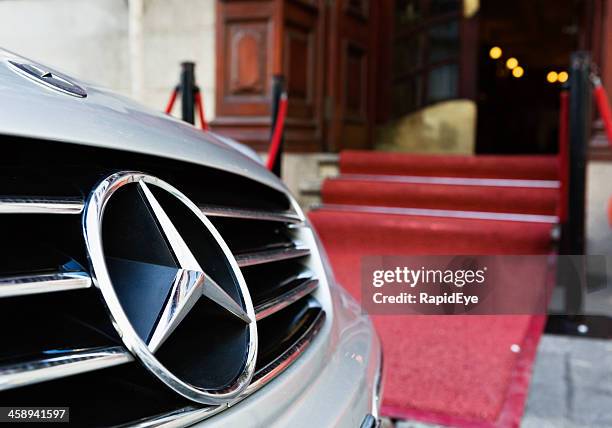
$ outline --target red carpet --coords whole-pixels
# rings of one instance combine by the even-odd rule
[[[322,187],[322,199],[327,204],[372,205],[376,206],[422,208],[449,210],[482,211],[509,213],[517,213],[547,215],[556,215],[559,191],[555,188],[531,188],[488,186],[456,185],[412,183],[391,182],[382,180],[365,180],[345,179],[341,177],[334,179],[326,179]]]
[[[425,421],[444,425],[468,427],[518,427],[520,423],[530,376],[530,368],[545,321],[545,316],[410,316],[400,317],[376,316],[375,323],[387,350],[392,340],[392,353],[386,352],[385,396],[382,410],[383,414],[397,418]],[[511,350],[513,345],[520,345],[520,350],[517,354]]]
[[[490,254],[548,254],[552,251],[551,235],[559,198],[558,189],[531,183],[496,183],[468,180],[474,178],[506,180],[557,180],[557,158],[549,156],[426,156],[371,152],[347,151],[340,155],[340,171],[347,176],[325,180],[322,189],[323,206],[309,215],[328,253],[337,279],[351,294],[360,299],[362,257],[368,255]],[[384,347],[386,376],[382,411],[385,416],[459,427],[518,427],[523,414],[536,348],[545,323],[545,316],[509,315],[484,316],[408,316],[385,315],[372,317]],[[514,278],[531,278],[531,270],[517,272]],[[527,219],[523,214],[552,216]],[[441,179],[435,177],[458,177],[462,179]],[[488,216],[496,219],[483,219],[483,211]]]
[[[505,156],[481,155],[477,156],[441,155],[410,155],[394,153],[363,151],[343,151],[340,156],[340,173],[345,174],[371,174],[419,176],[462,177],[508,179],[557,180],[558,175],[558,165],[556,156],[525,156],[521,155]]]
[[[536,345],[544,324],[544,317],[516,316],[387,316],[372,317],[384,345],[386,371],[383,414],[391,417],[411,419],[454,426],[472,427],[518,427],[523,410]],[[359,300],[360,294],[360,262],[363,255],[398,254],[544,254],[549,252],[551,224],[547,224],[352,213],[322,209],[310,213],[310,218],[325,245],[338,281]],[[519,353],[512,352],[511,345],[520,345]]]

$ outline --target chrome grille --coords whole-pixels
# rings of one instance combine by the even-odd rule
[[[186,425],[218,413],[222,408],[195,406],[154,381],[123,346],[112,326],[90,277],[80,230],[80,221],[85,196],[98,179],[118,166],[106,164],[88,170],[86,175],[79,169],[72,180],[69,173],[64,172],[62,182],[71,181],[71,190],[67,196],[57,196],[62,192],[31,191],[19,196],[12,192],[0,197],[0,230],[5,238],[0,276],[0,334],[4,339],[0,349],[0,401],[24,404],[42,401],[51,406],[56,399],[61,406],[73,400],[80,410],[74,417],[88,418],[88,405],[94,413],[93,403],[80,402],[83,385],[98,389],[99,396],[115,408],[125,407],[125,414],[103,421],[102,425],[152,424],[160,418],[170,418]],[[262,387],[296,359],[309,344],[324,323],[325,313],[313,295],[317,291],[318,279],[312,269],[310,248],[298,239],[300,230],[307,227],[284,194],[281,198],[270,189],[261,193],[261,201],[251,196],[247,202],[233,203],[241,194],[235,190],[228,192],[234,196],[212,194],[203,189],[186,189],[189,195],[219,230],[239,264],[251,293],[257,316],[260,347],[255,377],[245,396]],[[180,188],[194,177],[184,178],[174,168],[169,172],[160,168],[157,160],[148,172],[163,177]],[[137,404],[158,398],[164,406],[148,406]],[[215,170],[214,174],[230,181],[235,178]],[[6,243],[18,242],[13,250]],[[244,185],[244,178],[240,178],[238,188]],[[147,169],[140,158],[140,169]],[[19,181],[12,174],[10,182]]]

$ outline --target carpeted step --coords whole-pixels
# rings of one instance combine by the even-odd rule
[[[322,187],[322,202],[326,204],[359,205],[394,207],[426,208],[433,209],[533,214],[542,215],[556,215],[559,193],[557,188],[549,187],[486,186],[400,182],[394,181],[371,179],[367,180],[341,177],[325,180]]]
[[[523,412],[535,350],[545,322],[545,316],[379,316],[372,317],[384,347],[386,379],[382,411],[385,416],[410,419],[451,426],[470,427],[518,427]],[[551,223],[541,223],[380,214],[323,209],[310,212],[309,217],[322,240],[338,280],[355,298],[360,299],[361,260],[364,255],[490,254],[548,254],[551,249]]]
[[[340,174],[370,174],[415,176],[466,177],[505,179],[554,180],[558,180],[558,161],[556,156],[534,155],[484,155],[472,156],[450,155],[423,155],[383,152],[361,151],[343,151],[340,155]]]
[[[308,214],[324,242],[333,240],[335,248],[348,254],[352,253],[356,249],[366,250],[375,255],[392,254],[545,254],[551,251],[551,237],[553,225],[549,223],[506,221],[385,214],[354,212],[321,208]]]

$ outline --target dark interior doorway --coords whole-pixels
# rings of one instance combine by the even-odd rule
[[[578,48],[581,31],[582,14],[585,2],[574,0],[518,0],[512,1],[482,0],[479,14],[478,85],[477,98],[478,112],[477,153],[555,153],[557,149],[559,94],[563,86],[564,74],[559,80],[558,73],[567,72],[570,53]],[[516,58],[522,71],[513,72],[506,63],[509,58]],[[495,58],[500,52],[490,52],[493,47],[501,48],[501,57]],[[551,82],[547,78],[552,71]]]

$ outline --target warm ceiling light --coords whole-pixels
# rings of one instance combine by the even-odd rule
[[[518,66],[516,66],[516,67],[512,69],[512,73],[515,78],[521,78],[524,74],[524,70],[522,67]]]
[[[546,78],[549,83],[554,83],[558,81],[559,77],[558,73],[554,71],[550,71],[547,75]]]
[[[499,59],[502,55],[502,49],[499,47],[495,46],[490,49],[489,54],[492,59]]]
[[[567,72],[563,71],[559,73],[558,74],[557,79],[560,83],[564,83],[568,81],[569,75]]]
[[[506,64],[507,68],[512,70],[513,69],[517,67],[519,63],[517,59],[513,57],[510,57],[506,62]]]

